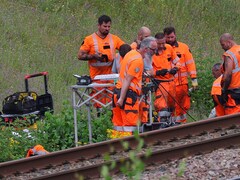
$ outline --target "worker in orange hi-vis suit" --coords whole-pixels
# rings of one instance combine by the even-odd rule
[[[225,115],[225,113],[223,105],[223,100],[221,94],[221,82],[222,78],[221,67],[221,63],[216,63],[212,68],[212,73],[215,79],[212,86],[211,93],[213,99],[215,111],[216,112],[215,116],[217,116],[217,117]]]
[[[164,27],[164,32],[166,39],[166,43],[170,44],[174,49],[177,55],[180,59],[181,68],[180,69],[175,75],[176,91],[176,111],[175,122],[178,123],[186,123],[187,121],[187,111],[189,110],[190,106],[190,100],[188,82],[188,78],[190,75],[192,85],[192,89],[195,90],[198,88],[197,74],[195,62],[193,58],[192,54],[188,46],[184,43],[180,42],[176,40],[176,35],[174,27],[166,27],[165,29]]]
[[[113,65],[112,68],[112,73],[116,73],[118,74],[120,70],[120,64],[125,55],[130,51],[131,51],[131,46],[128,44],[124,44],[120,46],[119,53],[117,53],[115,58],[114,59]]]
[[[37,145],[35,146],[30,148],[27,152],[26,158],[27,157],[29,157],[39,155],[44,155],[49,154],[49,152],[45,150],[43,146],[41,145]]]
[[[221,85],[222,91],[222,97],[224,101],[224,106],[225,114],[234,114],[240,112],[240,45],[237,44],[234,40],[232,35],[228,33],[224,33],[220,38],[220,43],[222,47],[225,51],[223,55],[223,64],[222,69],[223,73]]]
[[[170,123],[171,119],[170,118],[174,116],[175,104],[175,93],[176,89],[174,79],[174,75],[176,74],[180,67],[179,58],[174,50],[170,45],[166,44],[166,40],[164,34],[162,33],[157,33],[155,36],[157,42],[158,48],[157,52],[156,53],[153,57],[153,67],[155,76],[155,80],[158,84],[158,86],[155,93],[155,97],[154,106],[156,112],[157,110],[160,121],[161,122],[166,122]]]
[[[142,94],[143,97],[140,102],[139,113],[139,119],[141,119],[141,122],[144,123],[148,122],[149,108],[149,103],[148,105],[149,98],[147,92],[145,93],[147,94]],[[140,28],[138,32],[137,37],[131,45],[132,49],[136,50],[140,48],[140,45],[141,41],[147,37],[151,36],[151,30],[147,27],[144,26]],[[153,75],[152,59],[148,57],[147,57],[144,62],[144,71],[151,75]],[[150,79],[147,77],[143,77],[143,84],[146,84],[150,82]]]
[[[142,76],[144,65],[143,59],[144,59],[148,53],[151,57],[157,48],[157,44],[154,37],[148,37],[143,40],[141,44],[140,49],[136,50],[132,50],[126,54],[121,63],[119,79],[114,90],[113,101],[113,116],[112,121],[114,126],[114,130],[120,133],[123,132],[129,132],[129,135],[136,130],[139,122],[139,97],[141,93],[142,83]]]
[[[86,37],[82,43],[79,50],[78,54],[78,58],[79,60],[88,61],[89,70],[90,72],[90,76],[92,79],[97,75],[107,74],[111,74],[112,68],[113,60],[115,57],[116,49],[119,50],[120,46],[125,43],[119,38],[119,37],[110,33],[109,33],[111,26],[111,19],[108,15],[103,15],[98,18],[98,31]],[[112,96],[110,94],[104,95],[106,96],[100,95],[95,98],[104,103],[109,102]],[[101,105],[96,103],[93,105],[99,110],[101,109]],[[105,81],[104,81],[100,81],[97,83],[109,83]],[[92,95],[96,94],[94,90],[91,94]]]

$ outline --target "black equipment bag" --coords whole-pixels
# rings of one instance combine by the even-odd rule
[[[25,76],[25,84],[27,93],[29,91],[28,80],[28,79],[40,76],[44,76],[44,82],[45,94],[39,95],[38,94],[37,101],[37,110],[41,111],[40,112],[40,116],[41,115],[45,116],[44,115],[46,111],[51,111],[49,112],[53,113],[53,102],[52,95],[49,93],[48,92],[47,78],[48,72],[43,72],[35,74]]]
[[[7,97],[3,100],[2,107],[3,107],[2,112],[5,114],[23,114],[32,112],[37,110],[37,93],[35,92],[17,92]]]
[[[25,85],[26,91],[24,92],[17,92],[7,97],[3,100],[3,106],[2,110],[3,114],[25,114],[30,113],[38,110],[40,115],[44,115],[46,111],[50,111],[53,112],[53,102],[51,94],[48,93],[47,80],[47,78],[48,72],[42,72],[40,73],[28,75],[25,76]],[[44,80],[45,94],[38,96],[36,92],[29,91],[28,80],[31,78],[37,77],[39,76],[44,76]]]
[[[92,80],[90,76],[86,75],[82,76],[80,76],[76,79],[78,79],[77,85],[88,85],[92,83]]]
[[[53,102],[52,95],[48,93],[46,94],[45,94],[38,96],[37,101],[37,109],[40,111],[41,115],[44,115],[46,111],[51,111],[49,112],[53,113]]]

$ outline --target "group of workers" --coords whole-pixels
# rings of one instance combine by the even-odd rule
[[[147,96],[140,101],[140,97],[145,94],[142,90],[143,84],[153,81],[155,86],[155,95],[154,108],[158,115],[158,122],[164,122],[170,120],[176,124],[186,123],[187,113],[190,107],[190,101],[188,79],[191,79],[192,89],[196,90],[198,86],[196,66],[191,52],[188,46],[184,43],[177,41],[175,27],[165,27],[162,32],[156,33],[154,37],[151,34],[151,30],[146,27],[141,27],[137,35],[137,39],[129,45],[122,40],[117,36],[110,33],[111,23],[111,19],[108,15],[103,15],[98,18],[98,30],[85,38],[80,47],[78,54],[78,60],[88,61],[90,76],[93,80],[96,75],[119,73],[119,79],[117,83],[112,97],[113,105],[112,109],[113,115],[112,120],[115,130],[121,132],[133,132],[140,123],[144,123],[148,121],[148,117],[149,105]],[[227,33],[221,36],[220,41],[222,48],[226,51],[223,56],[223,63],[213,67],[220,72],[219,78],[214,82],[213,86],[219,86],[221,90],[212,90],[213,99],[215,103],[218,116],[240,111],[240,100],[239,96],[240,90],[240,81],[238,81],[240,74],[240,69],[238,66],[240,59],[240,47],[233,40],[232,36]],[[109,96],[104,97],[95,97],[102,99],[99,101],[110,101]],[[95,102],[94,106],[101,111],[101,106]],[[218,108],[225,112],[219,113]],[[106,83],[106,81],[99,81],[99,83]],[[97,93],[92,90],[92,94]]]

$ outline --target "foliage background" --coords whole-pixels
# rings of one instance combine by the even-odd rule
[[[130,43],[135,39],[138,29],[142,26],[148,26],[152,31],[153,35],[169,25],[176,26],[178,40],[186,43],[191,47],[198,69],[200,88],[204,88],[204,95],[200,93],[201,104],[205,105],[205,101],[208,96],[209,99],[209,88],[213,79],[209,75],[211,67],[215,62],[221,61],[222,50],[219,44],[219,37],[222,33],[227,32],[232,33],[236,40],[239,41],[240,37],[239,31],[240,15],[239,7],[240,3],[238,0],[202,0],[198,1],[190,0],[136,0],[132,1],[128,0],[109,0],[107,1],[95,0],[2,0],[0,7],[0,32],[1,75],[0,100],[12,93],[16,91],[24,90],[24,83],[23,78],[25,74],[30,74],[43,71],[49,71],[49,91],[53,94],[55,109],[58,113],[62,108],[63,100],[67,99],[71,102],[71,93],[70,86],[76,83],[76,79],[71,74],[88,74],[87,67],[87,62],[77,61],[77,53],[84,37],[97,30],[97,19],[100,15],[105,14],[109,15],[112,19],[112,27],[111,32],[122,38],[125,42]],[[30,82],[30,87],[41,95],[43,87],[41,79],[36,79]]]
[[[92,33],[97,30],[97,19],[100,15],[105,14],[109,15],[112,19],[112,24],[111,33],[116,34],[126,42],[131,43],[136,37],[138,29],[142,26],[147,26],[152,30],[152,34],[162,31],[165,26],[175,26],[178,40],[187,43],[191,49],[197,66],[199,86],[201,88],[196,92],[191,94],[192,98],[192,106],[189,113],[194,119],[189,118],[189,121],[205,119],[207,117],[213,105],[210,95],[210,91],[213,80],[211,73],[211,68],[214,63],[221,62],[222,50],[219,43],[219,38],[222,33],[229,32],[235,37],[236,42],[240,42],[239,26],[240,22],[240,0],[201,0],[197,1],[193,0],[110,0],[106,1],[98,0],[2,0],[0,4],[0,58],[1,62],[0,67],[0,102],[5,97],[15,92],[24,90],[24,75],[44,71],[49,71],[49,90],[53,97],[54,101],[55,115],[48,117],[50,123],[53,127],[46,125],[44,131],[48,132],[57,139],[54,144],[49,145],[47,140],[52,136],[46,137],[42,136],[38,142],[45,143],[49,150],[63,149],[72,146],[73,134],[73,122],[71,104],[71,90],[70,86],[75,84],[76,80],[71,74],[88,74],[87,62],[77,61],[77,53],[84,37]],[[40,94],[44,93],[43,88],[43,80],[40,78],[30,79],[30,89]],[[1,137],[0,143],[1,153],[6,142],[10,142],[8,138],[3,139],[8,132],[5,131],[0,133]],[[66,144],[61,144],[59,139],[64,133],[66,137]],[[59,126],[67,128],[64,130],[59,128],[54,131],[51,131]],[[15,159],[18,157],[12,157],[4,159]],[[86,136],[82,136],[86,139],[82,142],[87,142]],[[17,153],[18,147],[14,147]],[[87,119],[82,116],[83,121]],[[110,120],[110,114],[107,119]],[[23,152],[22,155],[17,155],[23,157]]]

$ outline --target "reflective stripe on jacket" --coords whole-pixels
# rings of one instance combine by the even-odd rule
[[[113,126],[114,130],[119,131],[132,132],[136,131],[138,129],[137,126],[114,126],[114,128]]]
[[[181,67],[177,74],[175,74],[175,81],[176,85],[187,84],[188,84],[188,76],[190,76],[190,78],[197,78],[196,66],[191,52],[188,46],[184,43],[180,42],[176,42],[174,46],[172,46],[174,49],[176,53],[180,59],[179,61],[181,65]]]
[[[105,55],[106,58],[102,62],[95,60],[97,59],[88,60],[88,64],[91,78],[93,78],[97,75],[104,74],[111,74],[113,58],[115,57],[115,53],[116,49],[118,50],[123,43],[124,45],[124,42],[117,36],[109,33],[105,38],[103,38],[99,37],[96,33],[93,33],[85,38],[81,46],[80,45],[80,50],[86,52],[91,55],[98,53],[100,54]]]
[[[236,45],[234,46],[224,53],[223,56],[226,56],[230,58],[233,62],[233,67],[234,65],[232,72],[232,78],[229,86],[228,89],[231,89],[240,88],[240,79],[239,81],[240,77],[240,45]]]
[[[211,91],[211,95],[221,95],[221,85],[222,75],[216,79],[213,83]]]
[[[114,44],[113,39],[111,34],[107,35],[109,36],[110,54],[108,54],[108,58],[111,60],[113,60],[113,59],[115,56]],[[104,66],[110,66],[112,65],[112,61],[109,62],[104,62],[98,61],[96,62],[92,62],[88,63],[92,66],[97,67],[101,66],[99,67]],[[96,33],[93,33],[92,36],[93,39],[95,52],[100,52],[99,49],[98,41],[97,40]]]

